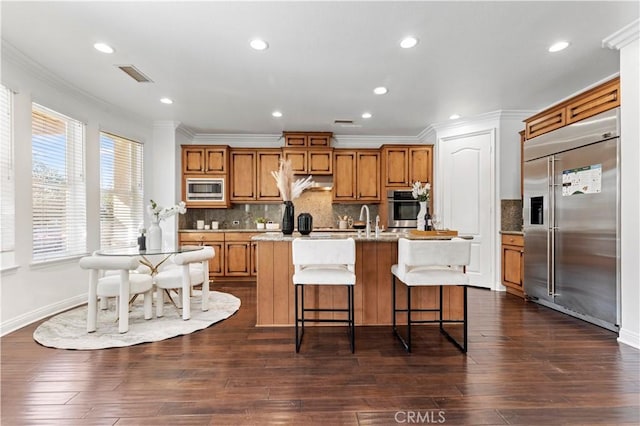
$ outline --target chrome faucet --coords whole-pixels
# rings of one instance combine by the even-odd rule
[[[363,205],[361,208],[359,220],[363,221],[363,212],[366,211],[366,223],[365,234],[366,238],[370,238],[371,236],[370,214],[370,213],[369,209],[367,205]]]

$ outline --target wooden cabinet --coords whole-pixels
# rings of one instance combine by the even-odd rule
[[[380,154],[378,150],[334,150],[334,175],[333,198],[334,202],[380,202]]]
[[[217,277],[224,276],[225,267],[224,233],[208,233],[204,232],[200,233],[186,232],[181,232],[179,235],[179,245],[205,245],[213,247],[215,254],[214,258],[209,261],[209,273],[210,277]]]
[[[524,297],[523,279],[524,271],[524,239],[522,235],[502,234],[502,283],[506,288],[509,293]]]
[[[230,151],[231,183],[230,200],[233,202],[256,201],[256,150],[246,149],[233,149]]]
[[[256,178],[257,196],[256,201],[282,201],[280,192],[277,187],[276,182],[270,172],[278,170],[281,157],[281,152],[279,149],[265,150],[256,151],[256,159],[257,163],[256,167],[257,173]]]
[[[406,188],[411,186],[415,181],[426,182],[432,182],[432,152],[433,146],[386,146],[382,148],[383,164],[383,183],[386,188]]]
[[[331,148],[327,149],[286,148],[282,150],[283,158],[291,161],[292,167],[294,174],[329,175],[332,175],[332,155],[333,151]]]
[[[271,171],[278,170],[281,153],[280,149],[266,149],[262,150],[244,149],[233,149],[230,154],[231,158],[231,193],[230,198],[232,202],[278,201],[281,201],[281,197],[275,181],[271,175]]]
[[[331,144],[332,132],[282,132],[285,140],[285,147],[329,147]]]
[[[547,109],[525,120],[525,133],[526,139],[530,139],[540,135],[564,126],[587,118],[620,105],[620,87],[619,76],[609,81]]]
[[[256,233],[241,233],[225,232],[225,276],[232,277],[251,276],[255,276],[255,267],[254,263],[255,251],[251,239]]]
[[[214,174],[218,175],[227,173],[227,160],[228,146],[202,146],[194,145],[192,146],[182,146],[182,174]]]

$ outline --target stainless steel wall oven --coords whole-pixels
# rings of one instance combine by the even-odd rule
[[[388,212],[388,220],[387,227],[392,231],[395,229],[413,228],[415,229],[417,225],[417,215],[420,208],[419,203],[416,199],[413,198],[411,190],[392,190],[387,192]]]

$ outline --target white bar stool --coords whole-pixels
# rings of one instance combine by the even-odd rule
[[[465,267],[470,263],[470,254],[471,242],[457,237],[450,240],[409,240],[401,237],[398,241],[398,264],[392,266],[393,331],[405,348],[407,352],[411,352],[411,324],[426,323],[438,323],[441,332],[463,352],[467,352],[467,286],[469,282]],[[443,286],[454,285],[463,286],[463,320],[444,320],[442,316]],[[439,286],[439,306],[435,309],[426,309],[412,308],[411,301],[411,288],[421,286]],[[446,323],[458,323],[463,325],[463,343],[459,342],[448,333],[442,325]],[[397,279],[405,285],[407,294],[406,309],[398,308],[396,302],[396,283]],[[396,323],[396,317],[399,312],[407,312],[407,332],[406,339],[399,333]],[[439,312],[439,317],[435,320],[413,320],[411,314],[415,312]]]
[[[351,352],[354,353],[355,347],[354,292],[355,281],[355,242],[353,238],[320,240],[307,238],[295,238],[292,243],[292,255],[295,272],[293,276],[293,283],[295,287],[295,333],[296,353],[298,353],[302,342],[305,322],[332,322],[346,323],[349,329]],[[347,308],[305,308],[304,299],[304,286],[321,286],[323,285],[344,285],[347,289]],[[347,312],[347,319],[305,319],[305,312]],[[298,329],[301,323],[301,331]],[[300,307],[298,300],[300,296]]]

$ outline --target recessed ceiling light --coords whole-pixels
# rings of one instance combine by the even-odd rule
[[[259,51],[264,50],[268,48],[268,43],[265,41],[261,39],[254,39],[250,41],[250,46],[254,49]]]
[[[160,102],[166,104],[173,104],[173,100],[169,98],[165,97],[164,97],[160,99]]]
[[[569,42],[565,41],[559,41],[550,46],[548,50],[550,52],[557,52],[563,50],[569,46]]]
[[[380,86],[381,87],[376,87],[373,91],[374,93],[378,95],[382,95],[388,93],[388,89],[386,87]]]
[[[282,117],[283,114],[279,111],[274,111],[273,113],[272,111],[272,116],[277,118]]]
[[[367,119],[372,117],[372,114],[367,112],[366,112],[362,114],[362,118]]]
[[[418,39],[414,37],[410,36],[405,38],[399,43],[401,47],[406,49],[415,47],[418,43]]]
[[[114,52],[114,49],[106,43],[99,42],[94,44],[94,48],[99,51],[103,53],[110,54]]]
[[[453,114],[448,118],[452,120],[459,119],[461,116],[459,114]]]

